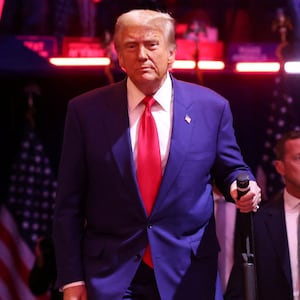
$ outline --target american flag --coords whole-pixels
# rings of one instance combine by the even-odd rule
[[[32,294],[28,286],[28,279],[35,260],[34,249],[38,237],[43,236],[49,236],[51,233],[52,220],[56,187],[56,179],[51,169],[49,160],[39,139],[35,130],[32,126],[28,125],[25,130],[20,149],[11,168],[8,192],[0,209],[0,300],[20,300],[49,299],[49,294],[44,297],[37,297]]]
[[[273,164],[275,157],[274,148],[277,141],[285,132],[292,130],[300,130],[300,121],[296,116],[296,111],[293,98],[289,92],[287,78],[283,70],[275,77],[275,82],[272,100],[270,104],[269,114],[268,116],[263,149],[262,159],[257,171],[257,180],[262,189],[262,194],[264,201],[269,199],[283,188],[283,183],[281,177],[277,172]]]

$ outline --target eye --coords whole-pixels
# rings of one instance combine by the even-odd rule
[[[130,50],[134,50],[136,47],[136,43],[128,43],[125,45],[125,49]]]
[[[156,49],[158,47],[159,43],[156,41],[149,41],[148,43],[147,41],[147,45],[146,43],[147,48],[152,49]]]

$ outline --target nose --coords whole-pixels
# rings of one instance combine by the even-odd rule
[[[138,49],[138,56],[139,60],[146,60],[147,58],[147,50],[144,46],[140,46]]]

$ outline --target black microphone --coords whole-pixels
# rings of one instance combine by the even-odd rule
[[[257,300],[257,292],[255,260],[254,246],[253,227],[253,218],[252,213],[246,213],[240,214],[238,211],[239,225],[241,229],[241,242],[243,263],[244,291],[244,300]],[[249,177],[248,173],[244,172],[237,175],[237,185],[238,199],[244,195],[250,190],[249,183]]]
[[[237,188],[238,196],[237,198],[239,199],[248,192],[250,188],[249,185],[249,177],[248,173],[243,172],[245,173],[240,173],[237,177]]]

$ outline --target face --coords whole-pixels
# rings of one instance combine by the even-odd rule
[[[174,61],[175,55],[175,50],[171,50],[162,32],[158,28],[146,26],[137,26],[133,25],[125,28],[120,34],[120,46],[118,52],[119,63],[122,69],[126,72],[128,76],[141,91],[146,94],[153,94],[158,90],[164,81],[168,70]]]
[[[275,163],[276,171],[283,176],[286,188],[289,193],[298,198],[300,198],[300,139],[294,139],[286,141],[285,146],[285,155],[283,161],[276,161]]]

